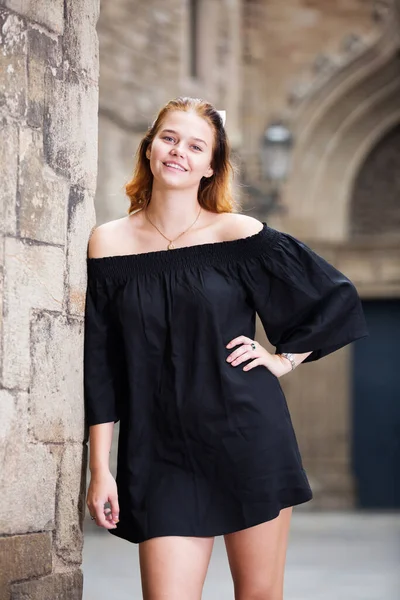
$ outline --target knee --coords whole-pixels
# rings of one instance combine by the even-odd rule
[[[266,583],[258,585],[253,585],[239,588],[235,589],[235,600],[283,600],[283,590],[278,588],[276,585],[269,585]]]

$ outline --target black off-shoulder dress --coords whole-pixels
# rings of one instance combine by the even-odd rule
[[[254,339],[256,311],[276,352],[311,353],[304,362],[314,361],[368,334],[359,297],[353,283],[304,243],[263,223],[260,232],[242,239],[139,254],[87,259],[88,275],[85,315],[84,357],[84,393],[87,425],[119,421],[117,480],[121,522],[110,533],[135,543],[164,535],[213,536],[237,531],[275,518],[282,508],[301,504],[313,498],[279,380],[264,365],[243,372],[244,363],[234,368],[225,359],[234,350],[225,348],[228,342],[241,334]]]

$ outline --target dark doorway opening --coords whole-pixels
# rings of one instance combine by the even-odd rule
[[[354,345],[352,422],[353,426],[352,451],[352,462],[357,492],[357,503],[359,508],[393,509],[400,508],[400,300],[376,300],[364,301],[363,305],[368,325],[370,336]]]

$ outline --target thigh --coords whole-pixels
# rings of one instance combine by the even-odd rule
[[[281,510],[278,517],[265,523],[236,532],[224,536],[228,559],[235,589],[235,600],[249,599],[282,600],[283,596],[283,587],[284,571],[289,530],[292,511],[292,506]]]
[[[139,557],[143,596],[144,600],[175,600],[180,597],[186,600],[200,600],[205,579],[214,543],[214,537],[163,536],[150,539],[139,544]]]

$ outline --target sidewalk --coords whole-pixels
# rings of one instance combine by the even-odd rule
[[[400,600],[400,513],[383,514],[371,513],[318,513],[295,510],[292,521],[285,579],[285,600]],[[114,537],[104,530],[98,529],[90,520],[86,519],[83,569],[84,575],[84,600],[142,600],[137,546]],[[233,589],[222,536],[216,539],[204,589],[202,600],[233,600]]]

